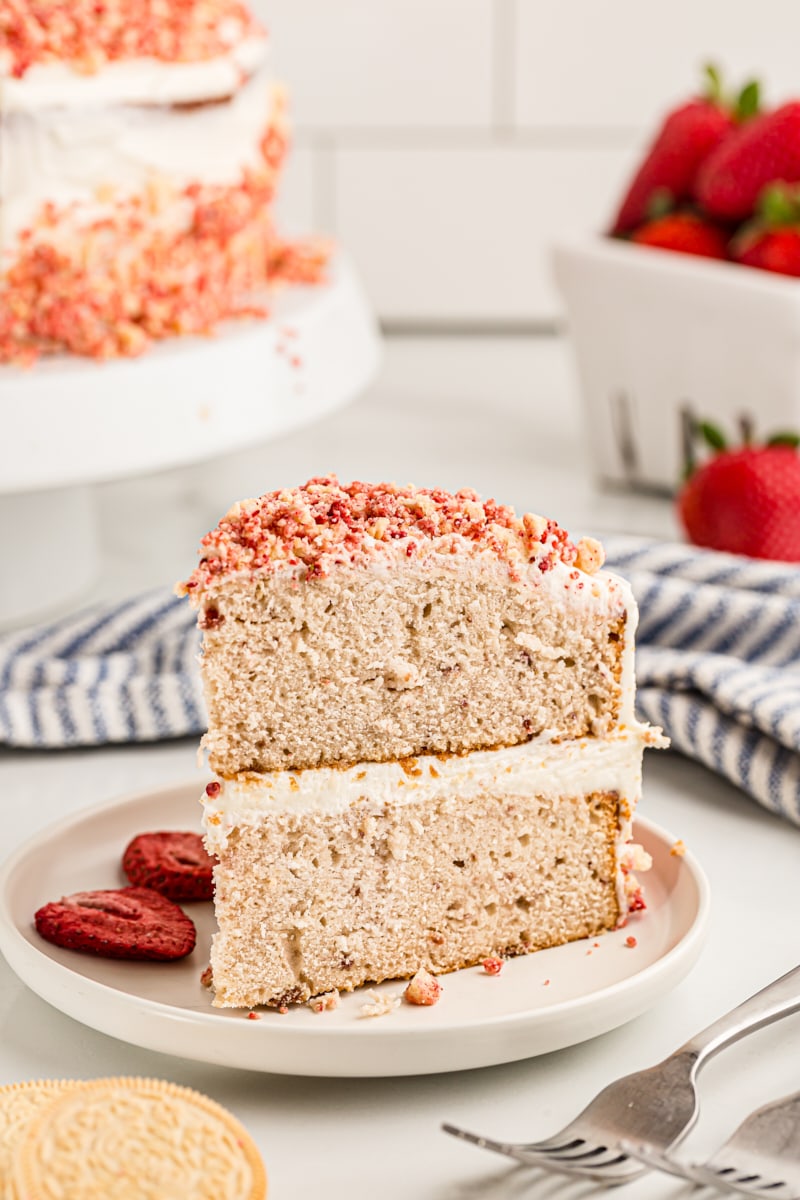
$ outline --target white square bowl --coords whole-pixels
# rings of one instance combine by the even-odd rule
[[[680,409],[689,406],[696,417],[716,422],[735,440],[740,416],[751,416],[757,437],[800,427],[800,281],[739,265],[654,249],[596,235],[556,245],[553,255],[555,277],[565,303],[577,361],[589,441],[596,474],[602,481],[672,493],[679,484],[683,463]]]

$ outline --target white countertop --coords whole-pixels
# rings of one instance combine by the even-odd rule
[[[88,1077],[111,1074],[150,1074],[199,1088],[230,1108],[246,1123],[264,1155],[274,1199],[373,1197],[460,1200],[529,1197],[581,1198],[599,1192],[591,1185],[544,1178],[440,1134],[442,1119],[505,1138],[531,1140],[561,1127],[611,1078],[659,1060],[719,1014],[800,961],[796,915],[800,908],[800,832],[766,813],[726,782],[675,754],[653,752],[646,763],[644,813],[685,841],[706,869],[713,893],[708,945],[688,978],[648,1013],[626,1026],[574,1048],[516,1064],[460,1074],[387,1080],[310,1080],[227,1070],[147,1052],[99,1034],[67,1018],[32,994],[0,962],[0,1084],[35,1077]],[[485,494],[554,516],[572,532],[634,531],[674,537],[675,528],[669,501],[600,492],[592,483],[563,345],[557,340],[478,338],[397,339],[388,345],[385,370],[368,397],[310,430],[203,466],[98,489],[105,566],[94,595],[114,596],[178,578],[193,564],[196,542],[233,500],[334,469],[343,479],[356,476],[475,488]],[[49,753],[0,751],[0,787],[6,808],[7,852],[60,815],[124,793],[190,779],[196,771],[194,743]],[[755,1035],[717,1057],[701,1076],[701,1120],[686,1145],[686,1157],[698,1157],[714,1148],[753,1107],[797,1089],[800,1014]],[[644,1200],[688,1196],[687,1185],[652,1175],[618,1194]]]

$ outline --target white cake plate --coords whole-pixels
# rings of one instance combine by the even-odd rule
[[[289,288],[275,296],[271,320],[229,324],[213,338],[183,338],[157,345],[141,358],[100,362],[62,356],[38,362],[31,370],[0,367],[0,423],[6,435],[0,439],[0,556],[15,565],[0,592],[0,627],[24,622],[64,606],[88,587],[97,568],[91,487],[94,483],[197,462],[278,436],[313,422],[349,402],[371,381],[379,363],[379,339],[374,319],[354,269],[344,255],[337,253],[324,286]]]
[[[125,885],[119,860],[130,838],[146,830],[198,828],[197,781],[184,786],[159,788],[72,814],[34,836],[4,863],[0,888],[0,950],[15,973],[39,996],[68,1016],[108,1035],[145,1048],[223,1066],[294,1075],[345,1077],[428,1074],[495,1065],[554,1051],[612,1030],[656,1005],[688,974],[703,945],[709,909],[709,888],[702,870],[691,854],[673,856],[674,836],[642,819],[635,821],[634,836],[653,857],[653,868],[643,878],[648,910],[631,918],[626,928],[508,961],[494,978],[476,966],[444,976],[441,1000],[431,1009],[402,1003],[386,1016],[365,1019],[360,1008],[368,999],[365,988],[343,996],[337,1010],[316,1014],[305,1006],[294,1006],[286,1014],[264,1009],[253,1022],[245,1010],[213,1009],[211,993],[200,983],[215,926],[211,903],[184,906],[197,925],[198,945],[189,957],[173,963],[125,962],[93,957],[57,947],[38,937],[32,915],[44,903],[78,891]],[[379,993],[400,998],[404,983],[382,983]]]

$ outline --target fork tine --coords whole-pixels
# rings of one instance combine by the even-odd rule
[[[775,1197],[781,1200],[800,1200],[800,1192],[790,1191],[782,1181],[769,1181],[762,1175],[750,1173],[746,1174],[733,1168],[719,1168],[708,1162],[708,1164],[693,1164],[691,1168],[692,1174],[697,1182],[741,1195],[753,1197]]]
[[[788,1190],[786,1184],[781,1181],[770,1181],[760,1174],[742,1172],[733,1167],[716,1166],[713,1162],[702,1164],[689,1164],[677,1162],[649,1145],[624,1142],[620,1144],[633,1157],[650,1166],[690,1182],[746,1196],[767,1198],[772,1197],[776,1200],[800,1200],[800,1194]]]
[[[588,1144],[582,1139],[574,1139],[566,1144],[555,1141],[527,1144],[521,1144],[502,1142],[470,1132],[446,1123],[442,1125],[444,1131],[481,1148],[491,1150],[529,1166],[537,1167],[548,1172],[581,1177],[608,1183],[621,1183],[642,1174],[644,1169],[615,1147],[598,1146],[580,1150]],[[630,1163],[630,1169],[625,1171],[624,1178],[619,1178],[617,1171],[611,1177],[606,1168],[625,1167]],[[564,1153],[578,1148],[579,1154]],[[601,1161],[600,1155],[613,1155]]]

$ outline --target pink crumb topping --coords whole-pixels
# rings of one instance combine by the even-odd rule
[[[242,573],[271,574],[290,567],[303,579],[325,578],[334,567],[362,565],[377,556],[390,554],[422,559],[433,553],[440,555],[490,554],[507,564],[511,578],[519,580],[521,569],[534,563],[541,573],[549,572],[558,562],[573,565],[584,543],[574,546],[558,523],[527,513],[518,518],[513,508],[482,500],[468,488],[452,494],[440,489],[420,489],[388,483],[340,483],[335,475],[313,478],[301,488],[273,492],[235,505],[201,544],[201,561],[189,579],[177,589],[195,597],[231,575]]]
[[[221,185],[191,183],[176,189],[154,180],[144,191],[105,198],[102,215],[85,224],[85,204],[76,201],[59,208],[46,203],[31,228],[20,233],[15,257],[0,283],[0,362],[28,366],[40,355],[64,351],[100,360],[142,354],[156,341],[180,335],[208,335],[225,319],[268,316],[264,292],[286,284],[323,282],[330,247],[318,239],[292,242],[279,238],[273,226],[270,207],[287,144],[282,94],[274,93],[272,112],[261,141],[262,164],[244,170],[238,183]],[[166,216],[172,223],[168,231],[161,227]]]
[[[442,993],[442,986],[436,978],[424,968],[420,968],[410,981],[403,994],[407,1003],[418,1006],[431,1006],[437,1003]]]
[[[109,62],[146,56],[168,62],[204,61],[228,53],[235,44],[250,36],[263,36],[264,32],[242,0],[135,0],[58,0],[5,0],[0,7],[0,53],[7,58],[11,75],[20,79],[34,63],[68,62],[81,73],[92,74]]]
[[[482,965],[484,972],[490,975],[498,975],[501,973],[503,965],[503,960],[496,957],[488,957],[483,960]]]

